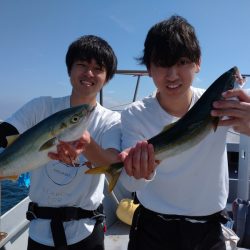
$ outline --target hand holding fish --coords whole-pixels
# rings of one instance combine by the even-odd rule
[[[0,179],[11,179],[16,180],[20,174],[31,171],[49,162],[48,152],[55,152],[57,146],[60,141],[73,141],[80,137],[86,129],[88,124],[90,114],[93,110],[93,107],[86,104],[72,107],[57,112],[49,116],[21,134],[10,143],[8,143],[8,147],[0,154]],[[7,137],[7,141],[9,141]]]
[[[77,140],[72,141],[68,142],[60,141],[60,142],[57,146],[57,152],[49,152],[48,155],[51,159],[56,160],[58,160],[65,163],[66,164],[74,166],[77,166],[77,162],[78,156],[82,154],[85,150],[86,146],[90,144],[90,136],[89,131],[85,130],[82,136],[82,137]]]
[[[233,67],[222,75],[206,90],[202,96],[183,117],[174,123],[166,125],[161,132],[147,140],[148,145],[152,144],[157,160],[162,160],[184,151],[197,144],[210,133],[215,131],[219,121],[219,117],[211,117],[211,107],[215,100],[220,100],[222,93],[229,89],[233,89],[235,80],[235,74],[237,71],[237,67]],[[132,149],[131,156],[127,159],[125,163],[120,162],[104,167],[97,167],[90,169],[85,172],[87,174],[98,174],[105,173],[109,175],[111,180],[109,184],[109,191],[112,191],[122,171],[124,164],[127,164],[127,168],[128,174],[140,178],[140,175],[147,177],[150,177],[146,173],[144,166],[141,170],[142,162],[138,165],[139,161],[138,159],[142,160],[141,156],[142,156],[140,147],[143,145],[137,145],[138,148]],[[155,163],[155,159],[151,160],[151,155],[148,159],[152,165],[152,160]],[[144,164],[146,158],[143,158]],[[136,168],[135,172],[132,167]]]
[[[213,103],[213,107],[217,109],[212,110],[211,115],[214,116],[220,117],[225,116],[228,118],[224,120],[220,120],[219,125],[220,126],[232,126],[233,129],[237,132],[245,134],[249,136],[250,136],[250,97],[244,90],[240,89],[234,89],[226,91],[222,94],[225,99],[225,100],[219,100]],[[230,98],[235,98],[237,99],[233,100]]]
[[[134,147],[127,149],[120,153],[121,160],[124,162],[124,166],[126,171],[129,176],[132,176],[137,179],[143,178],[146,179],[150,179],[150,177],[152,173],[155,169],[156,168],[156,164],[154,154],[154,149],[152,144],[150,144],[146,141],[142,141],[137,143]]]

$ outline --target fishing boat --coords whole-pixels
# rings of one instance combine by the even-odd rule
[[[227,208],[230,214],[231,212],[232,203],[237,197],[246,200],[250,199],[249,191],[250,181],[249,183],[250,167],[250,141],[248,137],[237,133],[232,130],[229,130],[227,138],[228,165],[230,182],[229,183],[229,192]],[[130,226],[121,221],[117,218],[116,211],[120,201],[125,198],[132,199],[132,194],[127,191],[118,181],[118,183],[112,193],[108,193],[108,180],[105,181],[104,198],[103,202],[106,214],[107,230],[105,237],[105,248],[108,250],[123,250],[127,249],[128,237]],[[27,197],[1,216],[0,225],[0,250],[23,250],[27,249],[27,245],[29,221],[26,218],[26,213],[29,201],[30,203],[29,197]],[[132,101],[136,101],[141,77],[147,76],[148,75],[146,71],[131,70],[118,70],[116,74],[135,76],[137,79],[133,96]],[[100,103],[103,104],[103,93],[101,90],[100,95]],[[245,77],[250,77],[250,75],[242,75]],[[237,248],[241,250],[245,248]]]

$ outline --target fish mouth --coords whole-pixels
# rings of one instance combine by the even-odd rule
[[[95,110],[96,106],[97,105],[89,105],[88,112],[89,114],[93,112]]]
[[[81,113],[78,113],[80,116],[88,119],[94,110],[96,106],[95,104],[95,106],[88,104],[83,104],[78,106],[82,106],[82,108],[80,112]]]
[[[88,105],[87,109],[83,111],[83,114],[88,118],[89,118],[91,114],[92,114],[96,107],[96,105]]]

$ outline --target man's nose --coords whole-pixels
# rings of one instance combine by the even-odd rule
[[[166,77],[170,80],[175,80],[177,76],[177,70],[175,65],[174,65],[170,67],[167,67],[166,70]]]
[[[94,75],[94,73],[93,69],[89,68],[86,68],[85,73],[87,75],[91,77],[95,76]]]

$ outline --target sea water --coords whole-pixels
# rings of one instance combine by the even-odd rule
[[[13,207],[28,195],[28,188],[23,185],[20,186],[18,182],[16,181],[5,180],[0,182],[1,184],[1,215],[2,215],[6,212]]]
[[[6,212],[13,207],[28,195],[28,189],[24,184],[26,183],[21,183],[19,177],[18,181],[17,181],[6,180],[0,181],[1,189],[0,202],[1,200],[0,207],[0,215],[2,215]],[[0,153],[5,149],[0,147]]]

